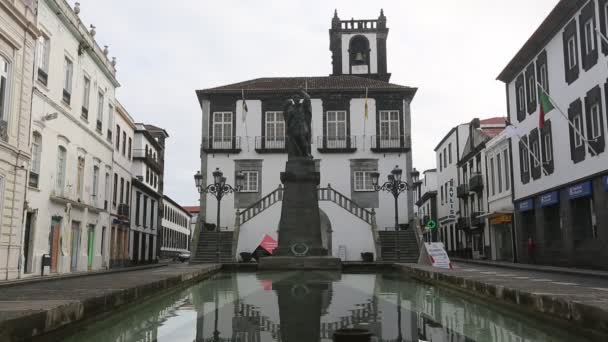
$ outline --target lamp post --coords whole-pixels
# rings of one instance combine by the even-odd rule
[[[244,177],[244,176],[240,171],[236,176],[236,186],[234,187],[226,183],[226,177],[223,176],[223,172],[218,168],[212,173],[213,179],[213,183],[203,188],[203,177],[199,170],[194,177],[197,188],[200,194],[205,193],[213,195],[217,200],[216,238],[216,262],[220,263],[220,219],[221,201],[224,195],[240,191]]]
[[[397,165],[387,177],[387,181],[380,186],[379,183],[380,173],[374,171],[371,175],[372,181],[375,191],[386,191],[392,194],[394,198],[395,220],[395,228],[397,236],[396,249],[397,261],[400,261],[400,233],[398,217],[398,198],[400,194],[406,190],[410,190],[410,186],[408,183],[401,180],[403,171]]]

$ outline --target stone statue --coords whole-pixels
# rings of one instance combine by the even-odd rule
[[[297,94],[285,102],[284,107],[284,116],[286,121],[287,141],[287,148],[289,160],[295,157],[312,158],[311,151],[311,142],[312,137],[311,132],[311,120],[312,118],[311,103],[310,95],[301,89],[302,100]]]

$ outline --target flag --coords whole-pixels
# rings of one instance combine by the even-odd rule
[[[538,88],[539,100],[540,107],[539,120],[539,128],[543,129],[545,120],[545,115],[554,109],[554,107],[548,95],[540,84],[539,84],[537,88]]]
[[[507,138],[513,138],[517,137],[517,138],[521,137],[522,134],[521,134],[520,130],[509,122],[507,122],[507,125],[504,130]]]
[[[248,109],[245,98],[244,94],[244,90],[242,90],[242,121],[244,122],[246,121],[246,117],[248,110]]]
[[[369,115],[368,106],[368,88],[366,88],[365,100],[364,107],[364,114],[365,120],[368,120],[368,113]]]

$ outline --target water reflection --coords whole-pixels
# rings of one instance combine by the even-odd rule
[[[556,327],[543,324],[521,315],[512,313],[423,284],[388,274],[347,274],[339,275],[321,272],[283,272],[279,273],[254,273],[222,274],[185,290],[172,293],[131,308],[89,327],[67,341],[171,341],[292,342],[331,341],[334,331],[346,327],[363,327],[373,332],[375,341],[431,341],[435,342],[488,341],[508,342],[515,341],[585,341]]]

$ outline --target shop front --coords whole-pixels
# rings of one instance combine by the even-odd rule
[[[495,213],[489,217],[490,231],[491,231],[493,251],[494,251],[493,259],[500,261],[513,261],[513,240],[512,227],[513,217],[512,213]]]

